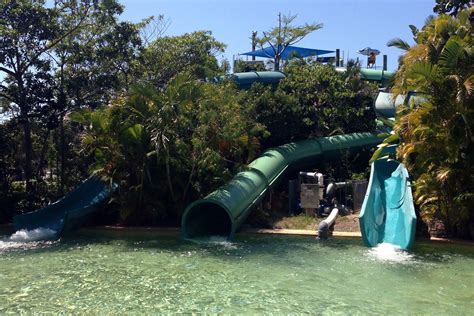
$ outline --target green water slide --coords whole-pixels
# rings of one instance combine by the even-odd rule
[[[98,208],[110,195],[114,188],[95,177],[90,177],[79,185],[76,189],[56,202],[51,204],[44,208],[28,213],[18,215],[14,217],[14,226],[17,231],[22,229],[31,230],[40,228],[52,230],[56,233],[51,238],[55,239],[64,233],[80,227],[88,218],[93,213],[98,210]]]
[[[394,73],[390,71],[379,69],[361,68],[360,71],[360,78],[364,80],[371,81],[379,82],[382,85],[386,85],[390,80],[393,77]],[[336,67],[335,70],[339,72],[345,72],[347,68],[341,67]]]
[[[255,83],[263,83],[261,84],[276,86],[281,80],[285,78],[284,73],[277,71],[253,71],[249,72],[245,72],[235,73],[228,75],[220,76],[212,79],[211,82],[219,83],[225,80],[231,80],[235,82],[239,88],[244,90],[249,89]]]
[[[404,165],[394,160],[382,159],[384,160],[376,160],[371,166],[371,174],[368,187],[359,218],[360,226],[363,239],[366,245],[373,247],[380,243],[389,243],[398,246],[402,249],[408,249],[412,244],[415,238],[416,222],[416,218],[408,172]]]
[[[214,78],[213,82],[221,82],[226,79],[233,80],[237,84],[240,89],[249,89],[252,85],[254,83],[258,82],[263,84],[276,86],[281,80],[285,78],[285,74],[278,71],[254,71],[250,72],[234,73],[230,75],[227,75]],[[360,70],[360,77],[364,80],[378,82],[383,85],[389,82],[394,73],[390,71],[362,68]],[[339,72],[345,72],[347,68],[341,67],[336,67],[335,70]]]
[[[198,200],[188,206],[185,211],[182,218],[182,234],[184,238],[206,237],[215,235],[233,238],[236,233],[254,207],[258,204],[273,185],[288,171],[313,165],[323,161],[338,160],[344,150],[356,151],[366,148],[373,148],[383,140],[370,133],[355,133],[344,135],[305,140],[280,146],[266,151],[258,158],[248,165],[248,170],[239,173],[229,182],[216,190],[203,199]]]

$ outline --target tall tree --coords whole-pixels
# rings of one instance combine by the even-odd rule
[[[269,44],[274,54],[274,70],[279,72],[282,55],[289,46],[299,42],[311,33],[323,27],[323,24],[317,23],[306,24],[299,26],[293,26],[292,24],[298,15],[283,15],[279,12],[278,19],[278,25],[263,33],[263,37],[257,39],[261,46]]]
[[[40,123],[44,130],[43,143],[40,156],[37,160],[37,176],[43,165],[49,132],[59,126],[61,131],[61,183],[64,183],[65,148],[67,143],[64,138],[62,121],[68,110],[82,106],[90,106],[95,107],[106,102],[117,91],[129,85],[132,66],[140,52],[141,44],[138,26],[127,22],[118,22],[118,15],[124,10],[116,0],[58,0],[48,6],[45,1],[17,0],[0,3],[0,71],[4,74],[0,89],[0,95],[8,100],[8,110],[14,114],[13,119],[23,127],[24,159],[23,167],[27,190],[30,195],[34,194],[32,182],[35,153],[32,141],[32,124]]]
[[[225,45],[215,39],[210,31],[197,31],[179,36],[158,38],[154,41],[145,49],[141,66],[144,80],[152,83],[157,87],[162,88],[173,77],[182,72],[186,72],[199,79],[205,79],[209,77],[216,76],[220,70],[217,55],[224,52]]]
[[[23,142],[25,158],[24,171],[27,192],[32,193],[32,166],[33,152],[31,130],[31,116],[36,107],[41,106],[51,93],[47,88],[52,78],[50,72],[51,66],[44,54],[61,41],[72,29],[63,34],[59,34],[56,22],[57,13],[54,9],[44,7],[44,1],[33,1],[21,0],[17,1],[1,2],[0,7],[0,70],[6,76],[1,85],[1,95],[8,100],[17,108],[18,120],[22,127],[24,136]]]
[[[90,107],[95,108],[100,105],[105,104],[116,94],[127,90],[131,82],[135,65],[142,48],[139,30],[146,22],[138,25],[127,22],[119,22],[118,17],[124,9],[117,1],[100,1],[90,9],[81,28],[64,39],[48,54],[54,67],[55,73],[55,95],[52,108],[53,113],[49,116],[58,124],[49,124],[54,128],[59,125],[60,140],[58,152],[60,156],[60,192],[64,190],[66,174],[68,148],[63,125],[63,120],[67,112],[80,107]],[[66,29],[77,23],[81,16],[77,16],[76,12],[80,11],[83,4],[72,1],[65,0],[61,5],[60,27]]]

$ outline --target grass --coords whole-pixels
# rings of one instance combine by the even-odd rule
[[[284,217],[276,221],[272,225],[274,229],[294,229],[315,230],[318,228],[319,224],[324,218],[317,218],[308,216],[303,213],[295,216]],[[348,216],[338,216],[336,222],[335,230],[340,231],[355,232],[360,231],[359,226],[357,215],[350,215]]]
[[[322,219],[318,218],[311,217],[304,214],[300,214],[295,216],[285,217],[281,219],[274,223],[273,227],[279,229],[307,229],[314,230]]]

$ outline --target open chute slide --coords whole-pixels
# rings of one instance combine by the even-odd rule
[[[404,165],[394,160],[377,160],[371,164],[371,174],[368,187],[359,218],[361,231],[363,239],[366,245],[373,247],[381,243],[389,243],[397,246],[403,249],[408,249],[414,241],[416,225],[416,217],[408,173]]]
[[[84,223],[93,212],[97,211],[101,203],[105,202],[115,187],[115,183],[111,186],[102,181],[96,177],[92,176],[86,180],[78,187],[73,191],[59,200],[41,209],[28,213],[15,216],[14,221],[14,226],[17,231],[24,229],[28,230],[32,230],[40,228],[48,229],[55,232],[51,239],[56,239],[64,233],[71,230],[78,228]]]

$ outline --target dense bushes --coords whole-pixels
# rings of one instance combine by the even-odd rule
[[[255,105],[255,114],[257,121],[266,126],[270,136],[262,141],[265,146],[274,146],[311,137],[318,137],[355,132],[371,131],[375,129],[374,113],[371,107],[376,90],[376,86],[360,80],[358,70],[355,66],[344,73],[339,73],[331,66],[313,62],[294,61],[285,68],[287,77],[281,82],[276,90],[259,85],[254,85],[247,95],[247,103]]]
[[[90,172],[98,172],[122,184],[118,196],[123,222],[130,224],[152,224],[164,219],[176,221],[184,208],[189,202],[209,192],[230,178],[242,164],[254,158],[259,148],[258,136],[263,130],[262,126],[251,119],[251,107],[241,105],[239,92],[229,85],[215,85],[199,82],[185,75],[178,75],[168,83],[166,89],[162,92],[149,85],[135,86],[128,97],[116,99],[111,106],[94,111],[88,110],[74,113],[71,117],[76,121],[83,123],[86,128],[82,138],[82,144],[87,154],[92,155],[96,160]]]

